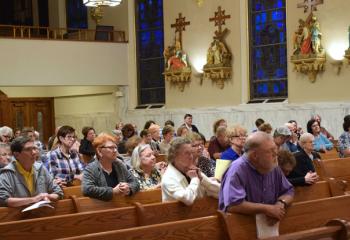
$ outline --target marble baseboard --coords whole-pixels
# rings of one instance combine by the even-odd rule
[[[167,108],[157,109],[129,110],[125,112],[120,117],[124,123],[131,122],[136,124],[139,129],[143,128],[145,122],[151,119],[155,121],[163,127],[164,122],[169,119],[175,122],[176,128],[183,123],[183,115],[190,112],[193,116],[193,122],[207,138],[213,135],[212,125],[214,121],[220,118],[226,119],[229,126],[238,123],[242,125],[250,131],[255,128],[255,119],[262,118],[274,127],[280,126],[292,119],[297,121],[300,126],[306,131],[306,124],[313,114],[319,114],[322,118],[322,125],[334,135],[336,140],[343,131],[342,126],[344,116],[350,113],[350,103],[341,102],[337,103],[320,103],[296,104],[280,103],[258,104],[243,104],[238,106],[232,107],[204,108],[188,109],[165,109]]]

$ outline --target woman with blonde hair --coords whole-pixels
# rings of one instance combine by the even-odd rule
[[[234,161],[235,160],[239,158],[243,153],[243,149],[247,136],[247,130],[241,126],[239,125],[235,125],[227,130],[227,136],[229,140],[231,147],[222,153],[221,158],[221,159],[230,160]]]

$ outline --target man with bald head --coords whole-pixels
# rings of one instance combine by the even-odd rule
[[[226,212],[249,214],[255,214],[262,213],[267,216],[271,224],[282,219],[284,217],[286,209],[293,200],[294,191],[292,186],[283,174],[277,163],[277,147],[271,135],[261,132],[255,132],[248,137],[245,144],[245,154],[241,157],[232,163],[230,167],[223,177],[219,198],[219,209]]]

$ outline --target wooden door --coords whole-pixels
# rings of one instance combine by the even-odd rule
[[[40,140],[46,143],[49,137],[53,134],[54,130],[54,111],[53,98],[9,98],[9,110],[8,110],[10,117],[10,127],[14,129],[21,129],[24,127],[32,127],[40,133]]]

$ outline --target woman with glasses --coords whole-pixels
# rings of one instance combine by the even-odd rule
[[[114,137],[106,133],[102,133],[96,137],[93,142],[93,146],[96,152],[96,159],[85,168],[82,181],[82,193],[86,196],[106,201],[111,200],[115,196],[129,196],[139,191],[139,185],[137,181],[127,169],[125,165],[121,160],[117,159],[118,152]]]
[[[150,145],[140,145],[135,148],[132,154],[131,163],[133,169],[130,170],[133,175],[136,179],[140,185],[140,191],[160,188],[161,176],[164,172],[166,168],[165,162],[160,162],[156,164],[156,159]]]
[[[73,150],[75,145],[76,141],[75,129],[70,126],[63,126],[58,130],[57,135],[58,147],[51,151],[47,153],[47,159],[45,159],[45,164],[48,169],[55,179],[56,182],[61,186],[65,186],[74,185],[73,182],[75,180],[80,181],[82,177],[82,173],[84,169],[84,166],[77,151]]]
[[[229,140],[231,147],[222,153],[221,158],[222,159],[227,160],[231,160],[233,161],[239,158],[243,153],[243,149],[247,136],[247,130],[241,126],[239,125],[235,125],[227,130],[227,136]]]

